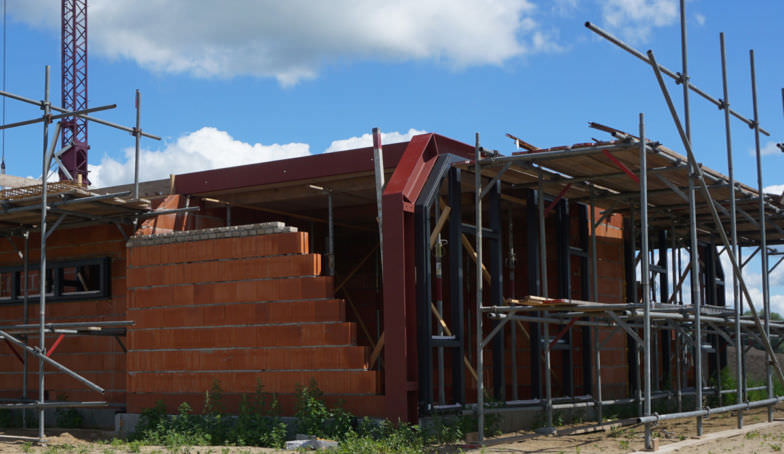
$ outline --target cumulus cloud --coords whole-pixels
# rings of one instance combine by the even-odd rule
[[[264,145],[259,143],[251,144],[234,139],[227,132],[211,127],[204,127],[196,131],[185,135],[160,150],[141,150],[140,155],[140,181],[166,178],[171,174],[183,173],[281,159],[303,156],[310,154],[309,144],[296,143]],[[133,181],[134,167],[134,148],[124,149],[124,160],[117,160],[104,154],[99,165],[88,165],[89,175],[93,187],[103,187],[124,184]]]
[[[359,136],[355,136],[350,138],[333,141],[325,151],[327,153],[332,152],[360,148],[372,146],[372,136],[369,132]],[[427,132],[411,128],[407,133],[400,133],[396,131],[387,133],[383,132],[381,134],[382,147],[385,144],[403,142],[409,141],[414,136]]]
[[[310,145],[305,143],[294,143],[265,145],[260,143],[251,144],[234,139],[228,132],[211,127],[203,127],[198,130],[184,135],[173,142],[165,145],[161,150],[142,149],[140,153],[140,181],[145,181],[166,178],[171,174],[177,174],[311,155]],[[133,181],[134,165],[134,148],[125,148],[124,159],[116,159],[105,154],[98,165],[88,165],[90,180],[94,188],[126,184]],[[333,141],[325,152],[330,152],[372,146],[372,138],[370,134]],[[395,131],[382,134],[382,144],[386,144],[407,141],[413,136],[426,132],[411,128],[408,132],[402,133]]]
[[[781,184],[777,185],[771,185],[763,188],[763,192],[767,194],[780,195],[784,194],[784,184]]]
[[[196,2],[185,0],[91,0],[89,4],[90,51],[106,57],[133,60],[143,67],[160,72],[193,74],[198,77],[231,77],[239,75],[274,77],[284,85],[315,77],[322,66],[338,61],[355,60],[396,61],[429,60],[459,68],[475,65],[498,65],[510,59],[556,48],[534,19],[538,9],[530,0],[400,0],[395,2],[343,0],[324,2],[305,0],[207,0]],[[13,19],[59,32],[60,9],[50,0],[9,0],[8,11]]]
[[[761,156],[774,155],[782,153],[781,149],[778,147],[776,142],[772,141],[769,141],[763,145],[760,149]],[[756,156],[756,148],[748,148],[748,154],[752,156]]]
[[[695,13],[695,18],[697,22],[700,26],[703,26],[706,22],[706,17],[702,14],[697,13],[696,15]]]
[[[763,296],[762,289],[762,283],[761,262],[758,257],[754,257],[743,269],[743,276],[753,303],[758,310],[762,309]],[[784,315],[784,263],[776,268],[769,276],[769,282],[771,311]],[[720,258],[725,277],[725,296],[727,305],[732,305],[733,299],[732,276],[732,266],[728,256],[725,252]],[[769,258],[769,268],[779,259],[773,256]],[[743,261],[747,258],[749,252],[744,254]]]
[[[679,10],[676,0],[601,0],[601,6],[603,22],[607,27],[620,33],[623,38],[629,41],[638,43],[647,41],[654,27],[661,27],[674,24],[679,19]]]

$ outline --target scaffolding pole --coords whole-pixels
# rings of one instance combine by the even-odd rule
[[[720,44],[723,92],[722,108],[724,113],[724,120],[727,152],[728,172],[730,187],[730,237],[732,249],[728,250],[739,262],[740,258],[737,240],[736,200],[732,150],[731,127],[729,108],[729,93],[727,76],[726,53],[724,35],[723,31],[720,35]],[[736,396],[736,403],[740,404],[744,399],[742,391],[744,387],[745,377],[743,373],[742,354],[742,343],[740,321],[742,313],[742,306],[739,296],[737,277],[732,273],[733,300],[736,321],[735,326],[736,372],[737,391]],[[737,426],[740,430],[743,426],[743,410],[739,409],[737,415]]]

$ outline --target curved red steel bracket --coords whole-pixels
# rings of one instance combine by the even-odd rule
[[[416,294],[414,268],[414,205],[428,178],[440,154],[452,153],[470,159],[474,152],[474,147],[432,133],[412,137],[384,190],[382,203],[383,219],[383,276],[384,280],[383,299],[385,347],[384,347],[386,415],[390,419],[414,422],[418,419],[417,410],[418,373],[416,327]]]

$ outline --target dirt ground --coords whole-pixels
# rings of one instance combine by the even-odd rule
[[[559,435],[547,436],[530,433],[508,434],[493,440],[482,450],[477,449],[466,452],[509,453],[592,453],[614,454],[627,453],[644,450],[644,425],[635,424],[622,427],[611,427],[599,432],[580,434],[569,434],[569,430],[574,431],[588,427],[584,425],[559,428]],[[703,443],[668,452],[687,453],[720,453],[731,452],[735,454],[784,452],[784,406],[780,405],[774,413],[774,421],[779,422],[773,426]],[[667,445],[697,439],[695,418],[679,420],[664,421],[653,427],[654,437],[658,439],[659,449],[664,450]],[[737,417],[734,413],[714,416],[704,420],[704,432],[706,436],[713,433],[737,429]],[[767,412],[765,408],[744,413],[744,427],[767,422]]]
[[[546,436],[530,432],[507,434],[492,440],[482,450],[468,445],[459,448],[464,452],[507,453],[593,453],[616,454],[640,451],[644,448],[644,431],[642,425],[633,424],[625,426],[610,426],[600,431],[578,434],[589,426],[584,425],[559,427],[557,435]],[[735,454],[784,452],[784,405],[780,405],[774,413],[775,425],[736,434],[718,439],[712,439],[710,434],[736,429],[737,418],[734,414],[718,415],[704,420],[705,442],[695,446],[689,446],[670,452],[685,453],[731,453]],[[164,447],[144,446],[133,452],[130,445],[110,442],[113,437],[111,432],[81,430],[63,431],[48,431],[48,446],[41,447],[29,442],[4,440],[3,435],[15,435],[36,436],[36,431],[19,431],[9,432],[0,430],[0,454],[21,453],[54,454],[67,453],[90,454],[116,454],[129,452],[154,453],[174,452]],[[692,419],[662,422],[653,428],[654,436],[658,439],[660,449],[667,450],[668,445],[696,440],[696,421]],[[241,447],[191,447],[178,449],[180,453],[193,453],[236,454],[281,452],[272,449]],[[744,425],[749,426],[767,422],[766,409],[745,412]],[[446,450],[454,452],[454,448]]]

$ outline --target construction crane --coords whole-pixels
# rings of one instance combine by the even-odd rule
[[[70,111],[85,110],[87,105],[87,0],[62,0],[61,54],[62,60],[62,107]],[[59,170],[60,180],[69,180],[68,174],[72,175],[73,181],[81,181],[85,185],[90,184],[87,176],[88,129],[87,120],[76,117],[68,117],[62,120],[62,132],[61,141],[62,147],[65,151],[60,155],[61,164],[67,171]]]

